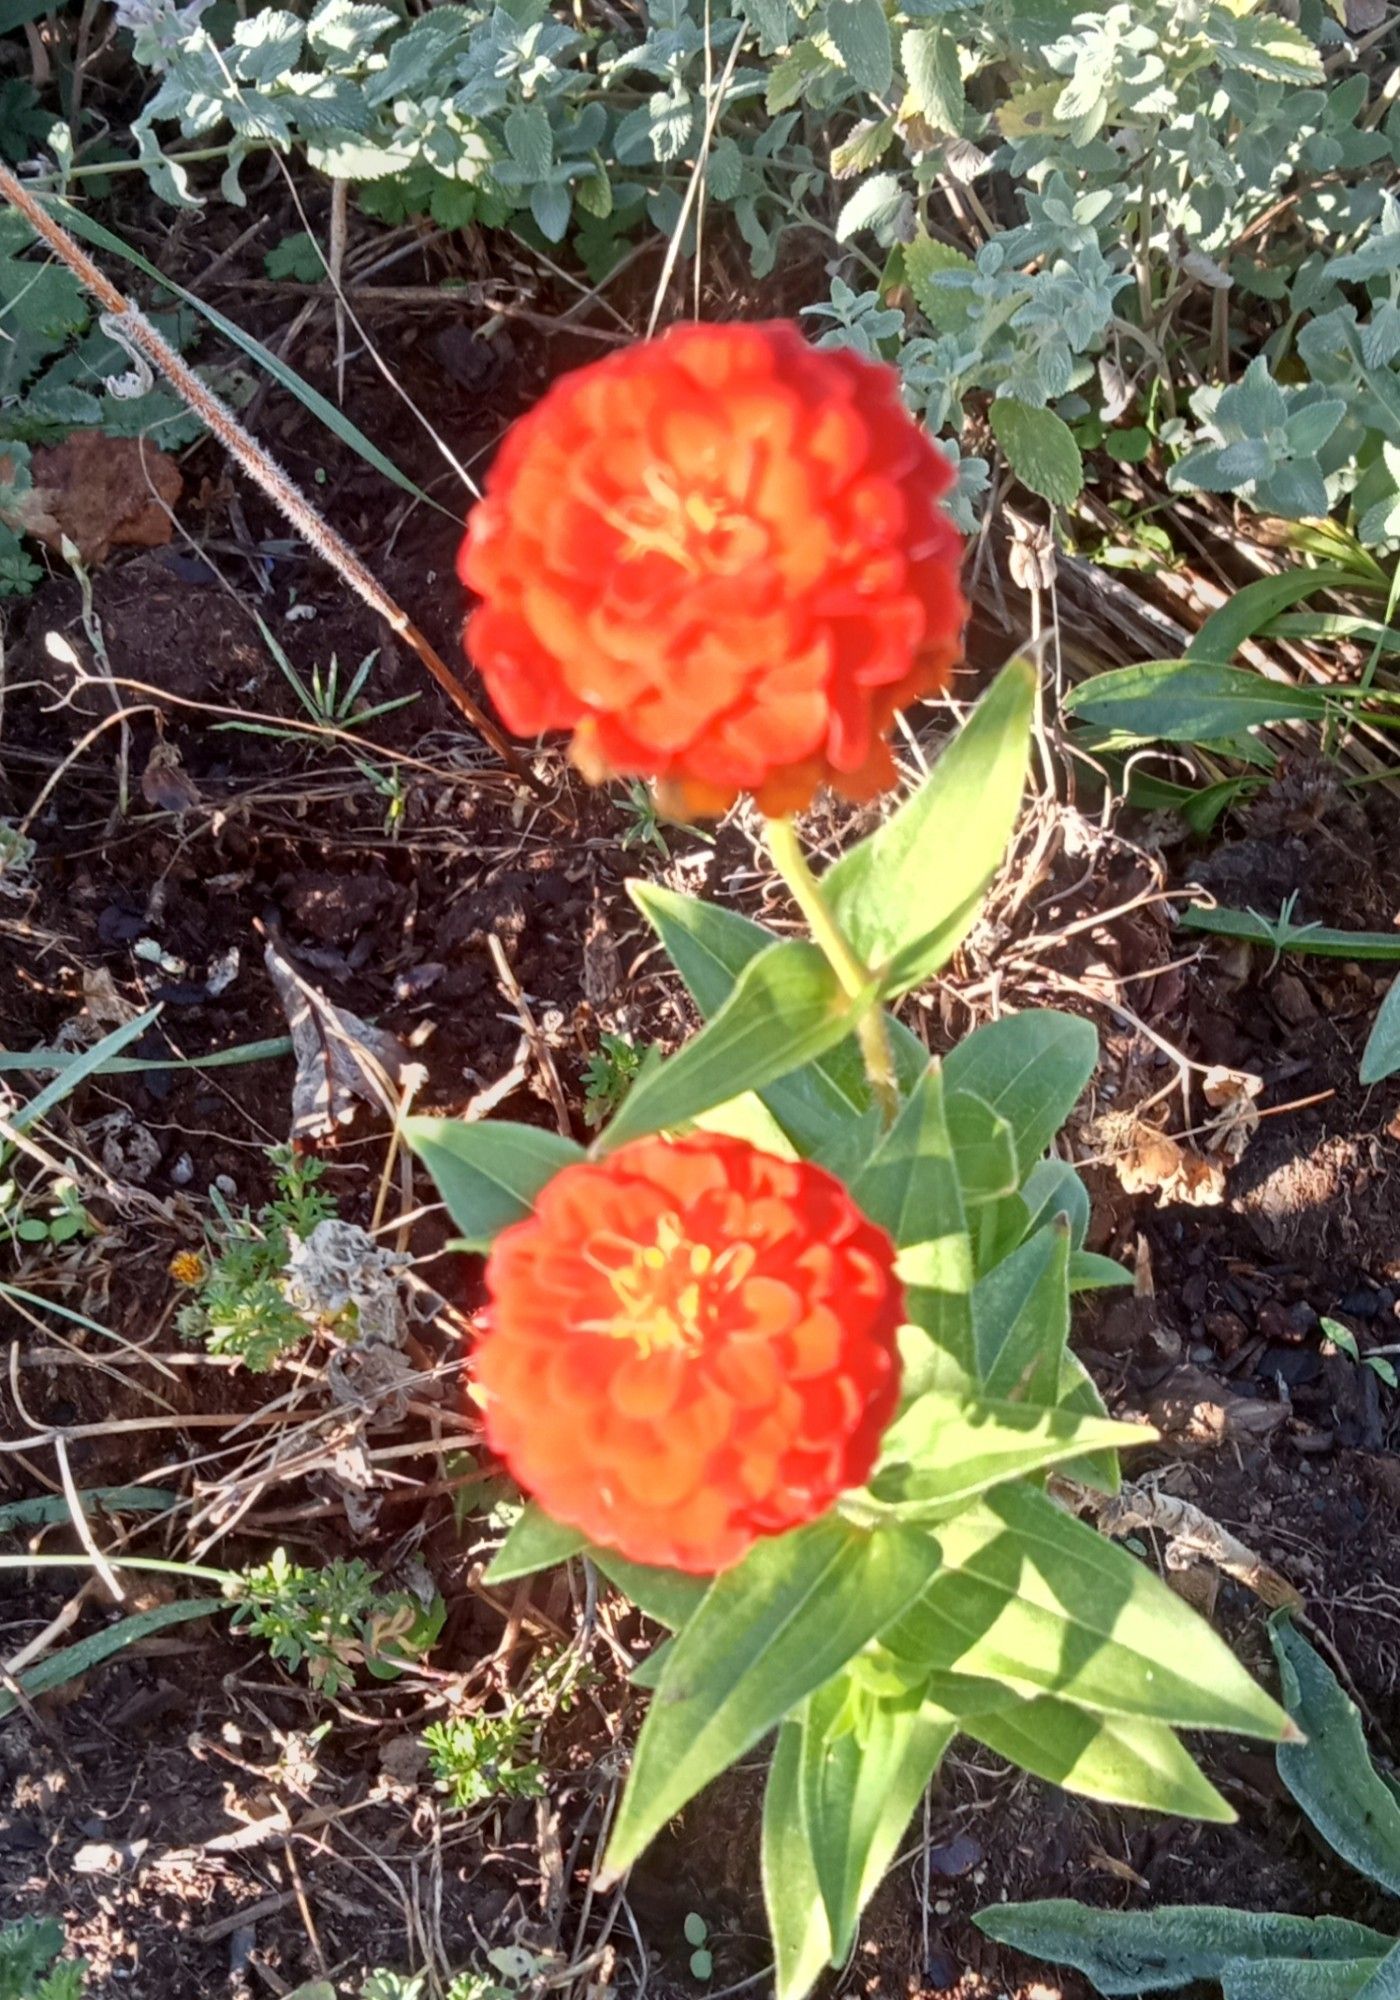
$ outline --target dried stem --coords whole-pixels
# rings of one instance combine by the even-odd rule
[[[294,526],[307,543],[338,573],[344,582],[408,644],[464,718],[488,742],[511,771],[538,792],[543,789],[492,720],[483,712],[430,642],[377,581],[340,535],[321,517],[261,445],[249,435],[233,412],[209,389],[136,306],[107,279],[92,259],[4,164],[0,162],[0,192],[114,318],[135,347],[168,379],[177,392]]]

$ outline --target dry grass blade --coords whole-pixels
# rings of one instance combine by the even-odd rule
[[[0,192],[119,324],[132,343],[161,373],[314,549],[369,606],[409,645],[452,703],[518,777],[539,792],[542,788],[490,717],[477,704],[426,637],[374,577],[336,530],[315,510],[261,445],[247,433],[236,416],[199,378],[132,302],[103,275],[91,258],[5,165],[0,164]]]

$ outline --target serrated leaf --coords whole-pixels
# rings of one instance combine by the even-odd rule
[[[572,210],[572,196],[567,183],[560,181],[541,181],[530,190],[530,213],[547,241],[560,243],[566,235]]]
[[[819,75],[834,72],[834,65],[814,40],[809,38],[796,42],[774,65],[769,75],[765,99],[766,109],[770,117],[778,115],[800,100],[811,82]]]
[[[548,174],[554,159],[553,135],[548,114],[539,103],[516,105],[507,116],[504,125],[504,134],[511,157],[529,180],[538,181]]]
[[[895,136],[895,121],[892,115],[878,120],[863,120],[851,131],[846,140],[832,150],[830,165],[833,178],[841,180],[872,171],[887,152]]]
[[[738,196],[744,181],[744,160],[742,150],[732,138],[722,137],[712,145],[706,164],[706,188],[714,199],[725,202],[732,201]]]
[[[275,84],[295,66],[300,56],[305,32],[304,24],[294,13],[271,7],[233,25],[233,42],[238,52],[235,62],[235,74],[241,79],[259,84]]]
[[[845,242],[865,228],[871,230],[883,244],[892,241],[904,211],[907,198],[899,178],[891,172],[882,172],[867,178],[847,199],[839,213],[836,226],[837,241]]]
[[[893,46],[889,21],[881,0],[828,0],[825,17],[827,31],[853,81],[877,97],[887,96],[893,80]]]
[[[927,235],[918,235],[903,250],[905,275],[921,312],[941,332],[964,326],[970,316],[973,302],[971,294],[936,283],[938,272],[975,270],[973,260],[961,251]]]
[[[916,1597],[938,1559],[930,1540],[916,1531],[890,1528],[866,1534],[831,1516],[809,1526],[760,1543],[734,1568],[717,1576],[701,1605],[678,1636],[641,1732],[605,1862],[609,1875],[623,1871],[697,1791],[749,1749],[796,1705],[838,1671]]]
[[[917,791],[874,833],[847,854],[822,878],[823,891],[861,960],[879,974],[883,996],[896,997],[940,969],[973,925],[987,888],[1000,865],[1019,812],[1028,759],[1036,671],[1024,660],[1015,660],[999,674]]]
[[[1058,506],[1072,505],[1084,487],[1084,471],[1081,451],[1068,425],[1055,412],[1008,398],[998,398],[990,405],[989,418],[993,432],[1018,480],[1031,491]]]
[[[585,1158],[582,1149],[564,1137],[538,1128],[502,1121],[469,1122],[416,1115],[403,1121],[402,1138],[429,1171],[467,1250],[485,1251],[502,1229],[527,1217],[541,1188],[562,1168]]]
[[[966,112],[958,42],[951,29],[940,26],[907,29],[901,37],[901,58],[909,89],[910,107],[936,132],[955,135],[961,131]]]

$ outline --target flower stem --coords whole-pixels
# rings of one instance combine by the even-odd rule
[[[783,818],[766,821],[767,840],[773,861],[807,923],[815,943],[827,959],[847,996],[855,1002],[868,992],[874,977],[844,934],[811,869],[791,819]],[[899,1108],[899,1095],[884,1009],[875,1004],[866,1008],[856,1023],[856,1033],[870,1086],[884,1125],[891,1126]]]

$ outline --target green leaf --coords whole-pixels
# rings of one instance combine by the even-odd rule
[[[987,1395],[1044,1405],[1055,1404],[1069,1328],[1068,1262],[1070,1234],[1064,1223],[1052,1223],[992,1267],[977,1283],[970,1298],[976,1377]]]
[[[502,1229],[528,1216],[541,1189],[559,1170],[586,1157],[581,1148],[559,1134],[507,1121],[468,1122],[416,1115],[403,1121],[403,1138],[429,1172],[462,1238],[459,1247],[484,1252]]]
[[[929,1533],[942,1550],[942,1565],[911,1611],[882,1634],[882,1647],[909,1670],[961,1672],[999,1681],[1030,1698],[1046,1693],[1097,1712],[1137,1716],[1181,1727],[1230,1730],[1277,1739],[1289,1726],[1280,1708],[1254,1684],[1218,1636],[1149,1570],[1028,1486],[1014,1484],[997,1489]]]
[[[1009,1016],[975,1030],[951,1051],[944,1065],[946,1087],[981,1098],[1011,1125],[1016,1154],[1024,1170],[1041,1158],[1064,1123],[1094,1071],[1098,1053],[1097,1036],[1088,1022],[1048,1009]]]
[[[1069,1791],[1116,1804],[1218,1823],[1231,1823],[1238,1816],[1200,1770],[1169,1726],[1137,1718],[1097,1715],[1049,1696],[1003,1706],[988,1714],[960,1715],[958,1726],[965,1733],[1022,1768]]]
[[[1077,1250],[1083,1243],[1091,1217],[1090,1198],[1082,1179],[1068,1162],[1052,1156],[1038,1161],[1026,1177],[1021,1190],[1028,1214],[1027,1234],[1033,1233],[1063,1215],[1069,1227],[1071,1246]]]
[[[774,944],[744,967],[731,994],[710,1023],[675,1055],[636,1082],[619,1112],[597,1141],[602,1150],[647,1133],[682,1124],[748,1090],[761,1090],[832,1048],[851,1034],[853,1009],[828,961],[815,945],[794,939]]]
[[[775,1953],[775,2000],[803,2000],[832,1956],[832,1942],[802,1806],[803,1732],[800,1719],[785,1720],[779,1731],[765,1791],[761,1857],[764,1896]]]
[[[894,240],[905,205],[905,191],[898,177],[892,172],[880,172],[864,180],[847,199],[839,212],[835,233],[838,241],[845,242],[864,228],[872,230],[882,244],[888,244]]]
[[[1116,1261],[1100,1255],[1080,1250],[1073,1250],[1069,1261],[1068,1280],[1071,1293],[1131,1285],[1135,1282],[1134,1273]]]
[[[797,42],[776,61],[769,73],[765,102],[766,109],[770,117],[776,116],[800,100],[809,84],[819,75],[833,72],[835,68],[814,39],[805,39]]]
[[[1182,1988],[1198,1981],[1218,1980],[1229,1967],[1252,1960],[1289,1959],[1336,1960],[1381,1956],[1391,1942],[1365,1927],[1335,1918],[1310,1919],[1291,1915],[1237,1911],[1209,1906],[1185,1906],[1152,1911],[1104,1912],[1065,1899],[996,1906],[978,1914],[975,1921],[984,1934],[1019,1951],[1078,1969],[1109,1999]]]
[[[938,331],[951,331],[966,325],[972,309],[972,293],[936,283],[937,273],[949,271],[972,272],[975,268],[972,258],[953,246],[926,235],[919,235],[904,247],[903,262],[905,275],[920,310]]]
[[[1278,1770],[1284,1784],[1328,1843],[1350,1864],[1395,1894],[1400,1894],[1400,1805],[1381,1779],[1371,1759],[1358,1710],[1325,1663],[1286,1617],[1271,1622],[1270,1635],[1280,1672],[1285,1706],[1307,1740],[1282,1744],[1277,1753]]]
[[[485,1574],[484,1580],[489,1587],[511,1582],[558,1565],[587,1548],[587,1539],[580,1531],[552,1520],[535,1502],[529,1501]]]
[[[907,29],[901,37],[901,57],[914,110],[933,129],[955,136],[961,131],[966,112],[958,40],[948,28],[933,26]]]
[[[165,1512],[183,1505],[182,1496],[173,1490],[146,1486],[120,1486],[85,1489],[77,1494],[84,1514],[89,1515],[97,1510],[114,1515],[123,1512]],[[0,1535],[22,1527],[45,1526],[71,1519],[71,1508],[66,1494],[38,1495],[0,1506]]]
[[[1003,669],[917,791],[884,824],[842,858],[822,879],[822,887],[838,922],[862,960],[879,974],[883,996],[890,999],[912,988],[945,964],[972,926],[1016,824],[1025,782],[1036,674],[1029,662],[1017,659]]]
[[[1286,686],[1245,670],[1187,660],[1158,660],[1097,675],[1073,688],[1064,699],[1064,710],[1126,741],[1216,742],[1257,726],[1288,720],[1322,718],[1328,710],[1327,696],[1315,689]]]
[[[1395,2000],[1399,1990],[1400,1961],[1356,1958],[1317,1962],[1303,1959],[1266,1959],[1225,1967],[1221,1974],[1223,2000]],[[1369,1983],[1384,1976],[1387,1983],[1377,1987]]]
[[[884,1436],[880,1466],[870,1484],[871,1495],[912,1522],[934,1521],[952,1505],[1010,1480],[1065,1462],[1081,1453],[1150,1443],[1155,1432],[1060,1408],[933,1392],[916,1399]]]
[[[1054,411],[1012,398],[996,398],[989,408],[989,420],[995,437],[1018,480],[1032,492],[1059,506],[1070,506],[1083,490],[1084,472],[1081,450],[1069,426]]]
[[[855,1727],[840,1726],[853,1694],[849,1676],[839,1675],[809,1698],[801,1713],[801,1810],[831,1937],[830,1962],[839,1965],[848,1953],[862,1908],[881,1881],[928,1783],[932,1780],[956,1727],[949,1719],[910,1703],[857,1700]]]
[[[906,1387],[969,1384],[973,1381],[970,1304],[972,1257],[944,1111],[941,1067],[935,1062],[928,1067],[901,1108],[895,1122],[851,1184],[852,1196],[860,1210],[886,1231],[900,1252],[899,1269],[912,1319],[928,1336],[936,1353],[906,1371]],[[952,1362],[951,1370],[938,1364],[940,1356]]]
[[[902,1612],[924,1587],[938,1559],[934,1543],[916,1531],[893,1528],[867,1534],[830,1515],[808,1527],[760,1542],[740,1564],[718,1576],[679,1635],[638,1740],[633,1766],[604,1864],[611,1875],[623,1871],[692,1795],[746,1751]]]
[[[38,1696],[88,1672],[122,1650],[169,1626],[208,1616],[225,1607],[218,1599],[181,1599],[129,1616],[45,1657],[40,1663],[19,1673],[18,1686],[30,1697]],[[8,1689],[0,1689],[0,1720],[12,1713],[18,1705],[17,1697]]]
[[[585,1551],[599,1568],[644,1615],[674,1631],[682,1627],[699,1607],[707,1592],[710,1580],[673,1569],[634,1563],[619,1556],[613,1551],[589,1546]]]
[[[23,1132],[34,1126],[61,1102],[71,1095],[88,1077],[98,1072],[125,1047],[138,1039],[159,1017],[161,1009],[156,1005],[114,1029],[90,1048],[80,1053],[32,1098],[23,1103],[12,1113],[9,1121],[12,1130]]]
[[[1010,1122],[981,1096],[967,1090],[949,1089],[945,1091],[945,1111],[957,1175],[965,1206],[970,1208],[996,1202],[1018,1190],[1021,1175],[1014,1135]]]
[[[1371,962],[1392,962],[1400,960],[1400,932],[1364,932],[1270,920],[1259,912],[1192,906],[1181,913],[1181,923],[1184,928],[1305,955]]]
[[[890,26],[881,0],[828,0],[825,16],[827,31],[853,81],[878,98],[888,96],[893,78],[893,52]]]
[[[732,910],[634,879],[627,885],[633,900],[661,939],[702,1014],[711,1019],[725,1003],[747,963],[777,942],[775,935]],[[825,1056],[761,1092],[763,1102],[800,1153],[810,1157],[829,1143],[833,1132],[843,1128],[857,1138],[872,1107],[859,1051],[852,1036]],[[901,1089],[911,1089],[928,1063],[928,1050],[901,1022],[885,1016]],[[868,1130],[878,1131],[878,1120],[871,1118]]]
[[[1396,978],[1387,992],[1374,1022],[1361,1060],[1359,1079],[1363,1085],[1370,1086],[1387,1078],[1400,1069],[1400,978]]]

